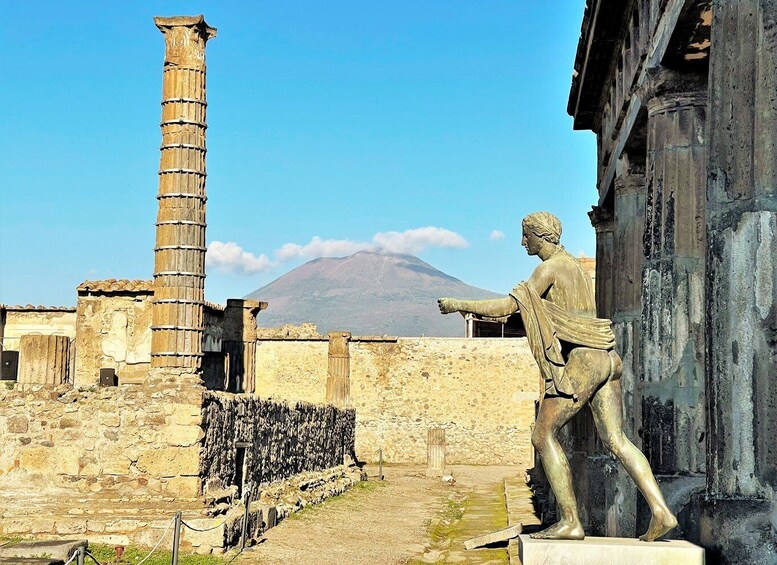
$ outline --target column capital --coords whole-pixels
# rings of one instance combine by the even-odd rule
[[[699,106],[707,104],[707,75],[691,72],[680,72],[662,66],[658,66],[648,70],[646,79],[639,88],[640,97],[646,102],[649,115],[665,110],[676,107]]]
[[[165,36],[165,63],[201,68],[205,67],[205,45],[208,39],[215,37],[217,33],[217,29],[210,26],[205,22],[203,15],[191,16],[153,17],[155,24]]]
[[[614,228],[614,215],[612,210],[603,206],[592,206],[591,210],[588,214],[590,220],[597,233],[606,232],[612,232]]]

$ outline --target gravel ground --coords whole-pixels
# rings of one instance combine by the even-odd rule
[[[424,466],[385,466],[384,473],[386,480],[381,482],[372,477],[378,472],[373,466],[367,468],[371,480],[319,505],[307,508],[267,532],[263,541],[236,558],[235,564],[314,564],[363,565],[401,564],[427,556],[431,547],[440,548],[440,539],[434,539],[434,523],[451,514],[452,505],[467,508],[463,503],[476,487],[481,488],[501,483],[506,476],[523,476],[524,470],[516,467],[493,467],[453,466],[452,471],[457,483],[451,486],[436,478],[426,476]]]

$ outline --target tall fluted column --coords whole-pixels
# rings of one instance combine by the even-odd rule
[[[206,200],[205,183],[206,78],[205,47],[207,40],[216,35],[216,30],[207,25],[201,16],[158,17],[153,21],[164,35],[166,47],[164,65],[161,127],[162,131],[154,273],[155,293],[152,311],[152,366],[198,371],[202,364],[203,314],[205,265],[205,204]]]
[[[326,402],[339,407],[345,407],[349,404],[350,392],[350,362],[349,343],[351,336],[351,332],[329,332],[328,375],[326,383]]]
[[[642,300],[642,447],[655,473],[674,476],[703,475],[706,467],[705,447],[704,366],[704,278],[706,234],[704,221],[706,194],[706,126],[707,100],[706,77],[660,69],[651,77],[648,90],[647,191]]]
[[[707,493],[701,498],[700,541],[721,563],[776,562],[777,548],[775,533],[775,509],[777,505],[777,324],[777,104],[777,43],[776,39],[777,3],[773,0],[714,0],[709,75],[710,80],[709,167],[707,182],[706,347],[708,354],[706,373],[706,392],[708,412]]]
[[[614,183],[614,225],[613,266],[610,275],[614,289],[614,302],[612,318],[617,350],[623,361],[621,381],[623,400],[623,428],[629,438],[637,445],[641,444],[638,432],[641,418],[640,345],[642,272],[644,258],[642,246],[645,210],[645,171],[644,166],[630,164],[625,156],[621,161]],[[622,467],[616,467],[612,472],[614,492],[608,492],[605,525],[605,532],[608,536],[631,537],[636,536],[636,511],[639,494],[633,481]]]

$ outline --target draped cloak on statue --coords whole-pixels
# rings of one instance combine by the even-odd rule
[[[560,394],[577,398],[576,384],[566,377],[564,369],[566,362],[562,354],[562,341],[572,345],[608,351],[614,349],[615,341],[610,320],[581,316],[567,311],[552,302],[541,298],[535,289],[529,284],[521,282],[509,294],[517,301],[531,351],[547,384],[546,391],[552,394]]]

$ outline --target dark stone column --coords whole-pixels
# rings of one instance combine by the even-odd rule
[[[641,345],[641,433],[642,447],[672,509],[678,513],[688,505],[691,496],[704,488],[706,472],[704,378],[705,350],[704,346],[705,262],[706,117],[707,111],[706,76],[659,69],[648,79],[647,184],[642,301]],[[638,528],[646,527],[649,517],[645,505],[641,505]]]
[[[613,331],[616,337],[616,348],[623,361],[623,372],[621,379],[623,395],[624,429],[628,437],[638,446],[642,443],[637,433],[641,419],[641,390],[639,378],[641,364],[640,349],[642,274],[644,258],[642,242],[645,220],[646,183],[644,166],[631,165],[625,156],[621,160],[615,182],[613,249],[613,268],[610,275],[613,281],[614,293]],[[614,477],[612,493],[608,485],[605,533],[609,536],[632,537],[636,535],[636,508],[639,494],[634,483],[622,467],[618,466],[613,469]]]
[[[707,352],[706,393],[708,404],[707,496],[698,500],[702,510],[699,528],[700,540],[713,559],[725,563],[777,563],[777,538],[774,520],[777,479],[777,278],[777,50],[777,0],[717,0],[713,2],[712,45],[710,59],[710,105],[707,228]]]
[[[260,310],[265,309],[268,303],[245,299],[228,299],[224,314],[224,330],[222,344],[222,349],[226,356],[226,384],[225,389],[230,392],[255,393],[257,324],[256,316]]]
[[[596,279],[595,288],[597,313],[598,317],[611,319],[614,308],[613,251],[613,239],[614,221],[612,209],[602,206],[594,206],[588,215],[596,232]]]

